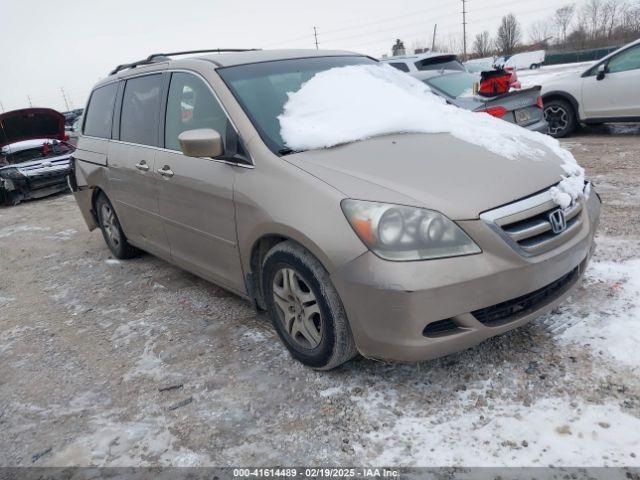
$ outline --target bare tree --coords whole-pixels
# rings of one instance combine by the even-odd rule
[[[587,0],[581,7],[579,13],[579,22],[587,32],[589,39],[593,40],[602,37],[601,33],[603,29],[604,4],[603,0]]]
[[[476,35],[473,44],[473,52],[479,57],[485,57],[489,56],[492,52],[492,41],[490,37],[490,33],[488,31],[484,31]]]
[[[640,34],[640,3],[634,7],[628,4],[623,5],[621,16],[621,21],[622,27],[626,35],[631,37],[636,36]]]
[[[568,4],[556,10],[553,16],[545,20],[538,21],[529,26],[528,32],[531,43],[536,44],[543,48],[547,48],[544,41],[552,35],[556,36],[554,43],[558,49],[582,49],[608,47],[623,44],[636,39],[640,36],[640,0],[586,0],[578,7],[573,4]],[[504,51],[504,45],[496,40],[496,48]],[[500,29],[505,29],[503,24]]]
[[[522,37],[521,28],[515,16],[511,13],[510,13],[502,17],[501,23],[498,29],[496,40],[496,48],[504,55],[508,55],[513,54],[515,50],[518,46]]]
[[[572,22],[575,12],[575,4],[568,4],[556,10],[554,19],[554,23],[558,31],[558,35],[563,43],[566,43],[568,30]]]
[[[619,0],[608,0],[603,7],[603,21],[605,22],[603,35],[607,38],[612,38],[614,35],[616,30],[620,27],[622,11],[626,3]]]
[[[532,24],[529,29],[529,38],[532,43],[538,45],[545,46],[548,42],[553,36],[554,24],[547,19],[543,20],[540,20]]]
[[[463,52],[463,40],[462,35],[452,33],[448,35],[446,42],[446,46],[447,52],[459,54]],[[442,43],[438,46],[443,47]]]

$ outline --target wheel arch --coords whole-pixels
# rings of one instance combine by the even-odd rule
[[[572,95],[564,91],[550,91],[542,95],[543,104],[553,100],[564,100],[568,102],[573,109],[576,116],[576,120],[580,122],[580,109],[579,104],[576,98]]]
[[[92,192],[91,197],[91,213],[95,221],[99,225],[98,217],[96,207],[96,202],[98,198],[101,193],[109,200],[109,202],[113,203],[105,191],[101,188],[97,186],[93,186],[95,187],[91,187]]]
[[[258,307],[262,309],[266,308],[264,300],[263,291],[261,270],[263,261],[267,253],[276,245],[283,242],[288,241],[294,242],[311,253],[330,274],[334,269],[334,265],[320,247],[308,237],[299,231],[283,225],[279,225],[267,232],[255,235],[254,240],[249,243],[248,252],[242,257],[246,259],[244,263],[245,279],[246,288],[250,297],[254,299]]]

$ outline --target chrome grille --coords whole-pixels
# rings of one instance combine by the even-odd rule
[[[18,166],[18,170],[26,177],[31,177],[63,172],[70,168],[70,155],[62,156],[38,160],[24,165]]]
[[[550,219],[550,214],[561,208],[551,199],[550,189],[544,192],[484,213],[479,217],[504,238],[510,246],[525,256],[532,256],[541,254],[556,248],[569,240],[577,234],[583,221],[584,198],[580,199],[572,205],[562,210],[566,224],[566,228],[558,233],[554,233]],[[588,184],[584,190],[588,193]]]

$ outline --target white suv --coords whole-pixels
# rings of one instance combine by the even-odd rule
[[[555,137],[564,137],[572,133],[579,123],[592,124],[632,122],[640,122],[640,39],[608,55],[582,73],[571,73],[553,80],[543,85],[542,92],[546,120],[549,124],[549,134]]]

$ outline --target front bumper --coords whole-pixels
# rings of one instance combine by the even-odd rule
[[[343,301],[358,350],[366,357],[388,360],[416,362],[442,356],[468,348],[486,339],[520,326],[549,311],[566,298],[580,281],[594,247],[594,236],[600,212],[600,202],[595,192],[588,197],[580,231],[568,241],[554,250],[526,259],[507,244],[504,239],[480,220],[457,222],[483,249],[482,254],[416,262],[393,262],[382,260],[369,251],[333,273],[332,279]]]
[[[42,166],[33,162],[27,167],[17,167],[21,175],[10,178],[0,178],[0,196],[5,197],[5,202],[15,204],[24,199],[33,199],[40,198],[60,192],[69,190],[67,178],[71,171],[70,157],[69,155],[53,159],[55,164],[48,166]]]

